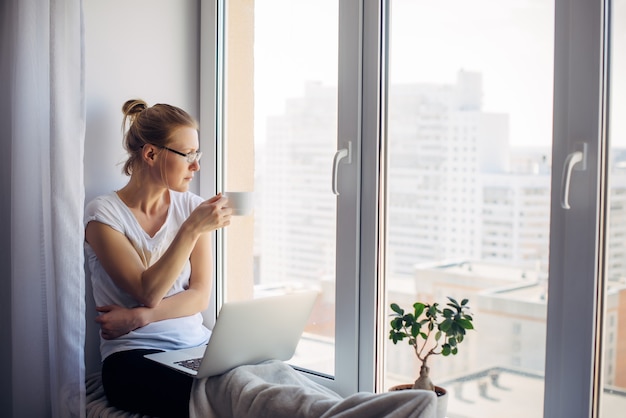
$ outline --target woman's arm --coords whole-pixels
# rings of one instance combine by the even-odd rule
[[[101,314],[95,319],[100,325],[103,338],[108,339],[113,339],[153,322],[195,314],[206,309],[208,305],[211,292],[212,276],[211,236],[205,233],[198,240],[190,258],[192,271],[188,289],[177,294],[164,298],[155,308],[141,307],[129,309],[114,305],[96,307]]]
[[[201,236],[209,232],[229,225],[232,210],[224,206],[228,200],[218,195],[204,202],[197,207],[183,224],[169,247],[159,260],[150,267],[146,267],[140,256],[130,242],[123,234],[104,224],[94,221],[90,222],[86,228],[86,240],[93,249],[100,262],[105,270],[116,284],[143,305],[149,308],[154,308],[161,302],[164,296],[171,287],[182,270],[185,263],[191,258],[192,262],[192,277],[194,268],[193,264],[199,264],[200,260],[193,261],[192,254]]]

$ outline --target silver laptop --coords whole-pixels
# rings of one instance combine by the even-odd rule
[[[302,291],[288,294],[234,302],[224,303],[219,313],[208,344],[190,349],[174,350],[150,354],[145,357],[196,378],[202,378],[218,375],[244,364],[254,364],[273,359],[286,361],[292,358],[311,312],[318,293],[317,291]]]

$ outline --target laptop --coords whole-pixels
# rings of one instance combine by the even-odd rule
[[[196,378],[203,378],[222,374],[238,366],[246,364],[257,364],[267,360],[288,360],[292,358],[309,317],[318,294],[318,291],[302,291],[276,296],[272,296],[249,300],[224,303],[217,318],[208,344],[188,349],[173,350],[144,355],[149,359]]]

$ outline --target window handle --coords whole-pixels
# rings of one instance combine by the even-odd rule
[[[562,208],[567,210],[571,208],[569,204],[569,196],[571,177],[572,172],[575,168],[576,165],[580,163],[580,168],[577,169],[581,171],[586,170],[586,159],[585,161],[587,144],[585,143],[579,143],[577,146],[578,150],[569,154],[566,158],[563,169],[561,187],[561,204]]]
[[[351,164],[351,151],[352,147],[351,145],[351,141],[348,141],[348,147],[340,149],[335,153],[333,161],[332,180],[332,190],[335,195],[339,195],[337,183],[338,183],[337,176],[338,167],[341,161],[347,158],[346,164]]]

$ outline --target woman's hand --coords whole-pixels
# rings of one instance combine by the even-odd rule
[[[228,201],[221,193],[205,201],[198,206],[191,214],[187,220],[187,223],[199,233],[210,232],[224,227],[229,225],[232,214],[232,209],[226,206]]]
[[[98,306],[96,309],[101,314],[96,317],[95,321],[100,324],[102,338],[109,340],[114,339],[126,334],[133,330],[145,325],[142,314],[144,309],[140,307],[132,309],[121,307],[117,305]]]

